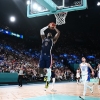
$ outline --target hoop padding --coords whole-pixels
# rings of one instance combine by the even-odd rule
[[[56,19],[56,25],[61,25],[67,23],[65,21],[66,15],[67,17],[67,12],[60,12],[62,13],[54,14]]]

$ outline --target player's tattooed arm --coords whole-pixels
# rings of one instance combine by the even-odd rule
[[[54,28],[57,33],[56,34],[53,39],[54,43],[56,43],[60,35],[60,32],[56,27]]]
[[[93,76],[94,74],[94,70],[88,62],[88,67],[91,69],[92,73]]]

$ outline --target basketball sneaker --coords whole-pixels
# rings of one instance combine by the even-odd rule
[[[93,85],[90,90],[91,92],[92,94],[93,92]]]
[[[52,89],[51,90],[52,92],[56,92],[56,90]]]
[[[44,81],[47,81],[47,76],[45,76],[44,79]]]
[[[79,96],[79,98],[82,98],[80,99],[85,100],[85,96]]]

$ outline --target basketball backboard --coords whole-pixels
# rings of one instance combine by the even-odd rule
[[[82,10],[87,8],[87,0],[30,0],[30,4],[28,5],[27,6],[27,17],[30,18],[41,16],[43,16],[57,13],[64,12],[69,12],[78,10]]]

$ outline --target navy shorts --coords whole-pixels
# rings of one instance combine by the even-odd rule
[[[52,56],[50,55],[45,55],[43,53],[40,57],[39,67],[42,68],[50,68],[52,63]]]
[[[55,72],[52,72],[51,77],[54,78],[55,78]]]

